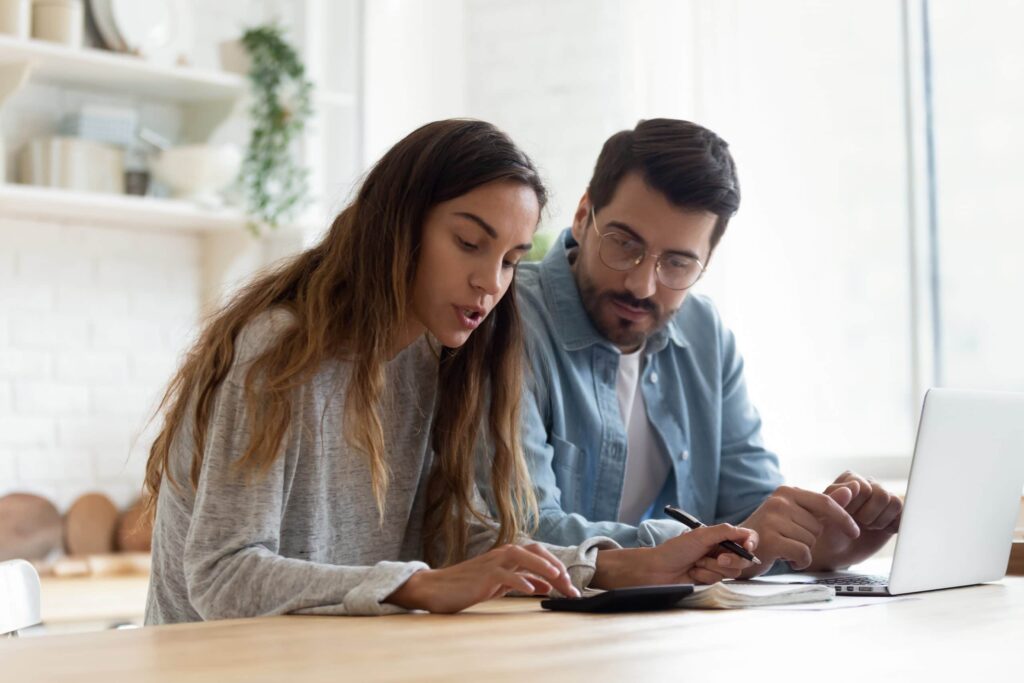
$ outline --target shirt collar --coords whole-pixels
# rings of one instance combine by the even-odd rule
[[[557,238],[540,265],[540,278],[546,303],[554,315],[556,323],[554,327],[564,349],[568,351],[580,350],[596,344],[618,350],[593,325],[583,305],[579,289],[569,263],[568,254],[571,248],[578,246],[569,229],[565,229]],[[680,325],[678,312],[666,326],[647,339],[645,347],[645,355],[663,350],[669,341],[682,349],[689,345]]]

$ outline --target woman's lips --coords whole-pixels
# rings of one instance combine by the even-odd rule
[[[483,320],[485,316],[483,312],[477,309],[464,307],[457,305],[453,306],[461,326],[468,330],[473,330],[477,328]]]

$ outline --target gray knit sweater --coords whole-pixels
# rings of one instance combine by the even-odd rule
[[[389,361],[382,415],[391,480],[387,491],[385,519],[380,524],[366,457],[348,446],[343,431],[344,401],[351,366],[340,361],[326,365],[295,394],[291,428],[279,456],[265,475],[251,480],[231,464],[242,455],[252,433],[243,398],[244,375],[250,363],[293,321],[287,312],[277,311],[254,320],[239,337],[234,366],[216,394],[197,491],[188,484],[193,442],[192,420],[186,419],[173,444],[169,463],[179,487],[164,481],[159,497],[153,539],[153,564],[146,611],[147,625],[288,613],[369,615],[401,612],[401,608],[381,602],[417,571],[428,567],[420,561],[425,488],[431,465],[430,430],[437,397],[437,361],[423,337]],[[597,538],[575,548],[549,547],[568,567],[575,586],[582,589],[592,578],[598,547],[617,548],[613,541]],[[494,539],[492,528],[472,522],[469,556],[488,550]]]

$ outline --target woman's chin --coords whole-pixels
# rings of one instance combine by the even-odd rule
[[[444,347],[454,349],[463,346],[468,340],[473,331],[455,330],[448,329],[446,330],[430,330],[433,335]]]

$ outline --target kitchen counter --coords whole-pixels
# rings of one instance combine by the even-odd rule
[[[55,577],[41,577],[41,601],[42,625],[23,630],[23,636],[35,636],[96,631],[114,628],[142,625],[149,580],[148,573],[118,576],[61,578]]]

